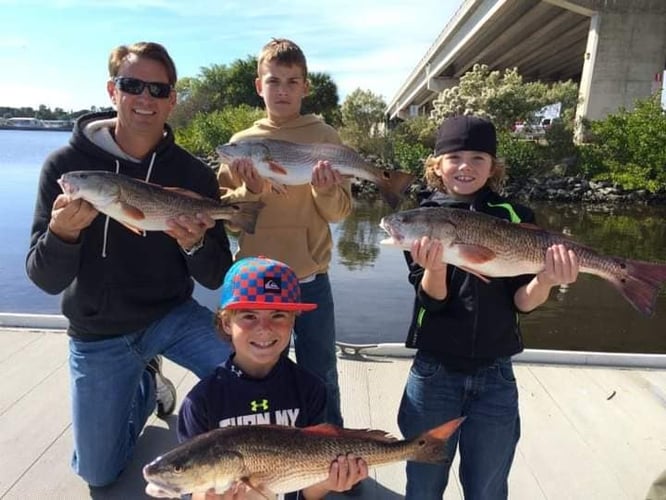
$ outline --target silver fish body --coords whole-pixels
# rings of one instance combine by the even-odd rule
[[[331,464],[339,455],[351,453],[364,459],[370,467],[408,459],[433,463],[440,463],[446,460],[446,442],[464,420],[460,418],[443,424],[411,440],[398,440],[379,430],[359,430],[343,429],[327,424],[302,429],[282,426],[262,425],[231,427],[214,430],[186,442],[145,466],[143,470],[144,477],[149,484],[147,490],[151,495],[181,495],[194,492],[203,492],[213,488],[220,494],[237,481],[242,481],[252,489],[261,492],[281,493],[298,490],[325,480]]]
[[[414,176],[405,172],[381,169],[368,163],[353,149],[343,145],[324,143],[303,144],[265,138],[263,139],[243,139],[239,141],[218,146],[216,151],[222,161],[228,163],[237,158],[250,158],[260,175],[280,185],[297,185],[306,184],[311,181],[312,169],[320,159],[329,161],[332,167],[339,171],[341,175],[363,179],[376,184],[385,200],[394,208],[399,204],[402,194],[414,180]]]
[[[205,213],[214,219],[224,219],[252,234],[254,230],[257,216],[264,204],[260,202],[246,202],[224,203],[207,198],[190,196],[182,193],[175,189],[169,189],[120,174],[104,171],[72,171],[62,175],[58,181],[64,193],[75,199],[81,198],[89,202],[100,212],[114,219],[135,232],[146,231],[164,231],[168,229],[167,220],[182,215],[194,216],[198,213]]]
[[[444,207],[424,207],[395,213],[383,218],[379,224],[391,237],[381,242],[408,250],[413,241],[424,236],[443,241],[443,261],[484,277],[501,277],[525,274],[536,274],[544,269],[546,250],[554,244],[561,244],[576,253],[580,271],[598,276],[609,282],[638,310],[647,315],[653,314],[659,289],[666,280],[666,264],[646,262],[604,255],[563,235],[521,224],[516,224],[478,212]]]

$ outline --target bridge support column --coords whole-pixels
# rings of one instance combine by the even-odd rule
[[[660,74],[664,71],[666,56],[666,14],[662,13],[630,11],[626,12],[610,12],[601,10],[592,15],[580,87],[580,102],[577,109],[576,117],[579,124],[581,118],[596,120],[616,111],[621,107],[632,109],[636,99],[650,95],[654,89],[655,75]],[[582,139],[583,132],[580,124],[576,134],[578,140]]]

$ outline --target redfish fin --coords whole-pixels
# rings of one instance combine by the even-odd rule
[[[288,173],[287,169],[277,162],[273,160],[269,160],[267,163],[269,170],[274,173],[281,175],[285,175],[285,177]]]
[[[304,434],[330,437],[341,437],[367,439],[384,442],[393,442],[398,441],[396,437],[385,431],[372,429],[351,429],[343,428],[330,424],[321,424],[301,429]]]
[[[254,234],[255,230],[256,222],[259,213],[265,205],[262,201],[253,202],[247,201],[249,202],[238,202],[234,204],[238,209],[236,212],[231,215],[229,221],[233,227],[241,229],[249,234]]]
[[[138,235],[143,236],[144,236],[144,231],[136,227],[124,222],[120,222],[120,224],[124,226],[124,227]]]
[[[411,185],[414,180],[415,176],[406,172],[386,170],[380,173],[377,182],[377,186],[383,199],[388,203],[390,207],[394,209],[398,207],[402,198],[404,191]]]
[[[144,212],[138,208],[132,205],[125,202],[120,202],[120,206],[121,210],[125,215],[131,219],[136,220],[144,220],[145,216]]]
[[[490,279],[474,270],[464,266],[459,267],[468,273],[475,276],[487,284],[490,283]]]
[[[464,260],[469,262],[472,264],[483,264],[496,258],[496,253],[492,250],[484,246],[469,244],[455,244],[459,254]]]
[[[255,486],[250,478],[241,478],[240,482],[244,484],[249,488],[249,492],[246,492],[244,498],[250,499],[255,498],[262,498],[268,500],[273,500],[277,498],[277,494],[273,492],[264,486]]]
[[[465,417],[460,417],[449,421],[418,436],[415,440],[419,442],[419,447],[415,455],[410,460],[419,462],[434,463],[443,463],[450,459],[447,450],[447,443],[450,437],[454,434],[465,419]]]
[[[651,316],[655,313],[655,308],[658,295],[660,289],[666,281],[666,264],[654,263],[630,260],[625,261],[627,275],[625,279],[621,279],[613,277],[609,279],[612,283],[633,307],[646,316]]]

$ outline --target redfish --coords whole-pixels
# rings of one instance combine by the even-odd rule
[[[504,277],[525,274],[536,274],[544,269],[547,247],[560,243],[577,254],[580,272],[593,274],[607,281],[616,288],[635,309],[646,315],[653,315],[659,290],[666,280],[666,263],[654,263],[604,255],[565,236],[529,225],[511,223],[507,221],[478,212],[444,207],[425,207],[394,213],[383,218],[379,225],[391,236],[380,243],[408,249],[413,241],[424,236],[443,241],[443,261],[463,269],[482,278],[491,277]]]
[[[223,203],[207,198],[189,196],[174,190],[119,174],[105,171],[74,171],[63,174],[58,181],[62,191],[73,199],[81,198],[89,202],[100,212],[105,214],[119,222],[134,232],[149,231],[164,231],[168,229],[167,220],[182,215],[194,216],[198,213],[207,213],[211,218],[228,220],[235,226],[240,227],[248,233],[253,233],[259,211],[265,206],[263,202],[245,202]]]
[[[447,460],[446,445],[448,439],[458,428],[465,418],[458,418],[445,423],[411,440],[397,440],[383,431],[343,429],[329,424],[303,428],[269,425],[257,425],[222,428],[197,436],[165,454],[144,467],[143,474],[148,484],[146,491],[156,497],[172,497],[214,489],[218,493],[222,493],[235,483],[240,481],[263,496],[299,490],[327,479],[332,461],[340,455],[351,453],[364,459],[369,467],[405,460],[433,463],[441,463]]]
[[[320,159],[330,161],[331,167],[339,171],[341,175],[367,180],[377,185],[381,195],[392,208],[397,207],[404,192],[414,179],[413,175],[402,171],[381,169],[368,163],[353,149],[343,145],[325,143],[303,144],[271,139],[244,139],[239,141],[218,146],[215,150],[223,162],[229,163],[236,158],[250,158],[261,176],[264,177],[277,186],[277,190],[282,191],[279,186],[308,184],[311,180],[312,169]]]

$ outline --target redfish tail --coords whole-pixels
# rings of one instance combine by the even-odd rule
[[[448,458],[447,447],[447,443],[450,437],[454,434],[465,419],[465,417],[460,417],[449,421],[420,435],[416,440],[419,445],[418,450],[410,460],[419,462],[434,463],[444,463]]]
[[[626,260],[626,279],[615,278],[610,280],[613,284],[631,305],[640,312],[651,317],[654,313],[658,294],[661,287],[666,281],[666,264],[654,263],[631,260]]]
[[[402,198],[404,191],[411,185],[414,180],[415,176],[406,172],[394,170],[385,170],[381,172],[377,181],[377,185],[381,195],[390,206],[394,209],[398,206]]]
[[[258,214],[265,205],[262,201],[247,201],[245,202],[237,202],[232,204],[238,208],[231,216],[229,220],[232,226],[241,229],[250,234],[254,234]]]

